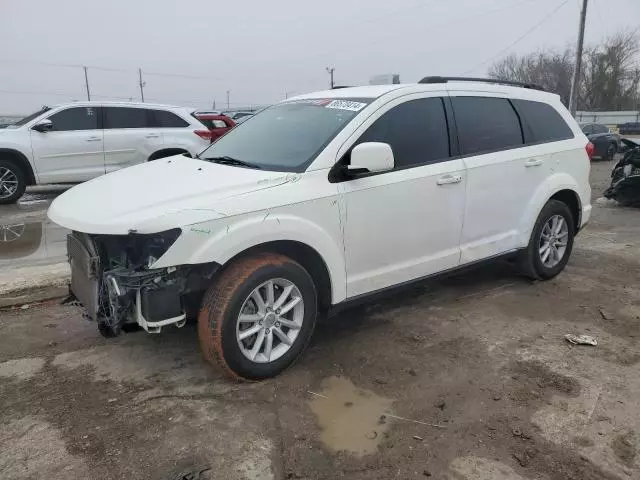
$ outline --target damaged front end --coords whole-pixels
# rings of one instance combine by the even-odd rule
[[[162,268],[152,268],[153,264],[169,249],[181,234],[180,228],[154,234],[96,235],[73,232],[67,238],[68,255],[71,268],[71,293],[85,307],[87,316],[98,323],[99,330],[105,337],[117,336],[125,325],[136,324],[149,333],[159,333],[163,326],[170,325],[181,327],[185,324],[187,317],[196,311],[203,292],[218,268],[218,264],[185,265]]]
[[[626,139],[621,139],[625,147],[625,152],[623,157],[615,166],[611,174],[611,185],[607,188],[603,194],[605,198],[614,199],[622,205],[627,206],[640,207],[640,145]]]

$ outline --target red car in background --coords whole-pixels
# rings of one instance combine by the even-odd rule
[[[203,113],[195,112],[193,115],[210,130],[206,135],[213,142],[224,135],[230,130],[236,126],[236,123],[230,118],[224,115],[211,113]]]

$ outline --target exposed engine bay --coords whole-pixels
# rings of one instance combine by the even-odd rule
[[[629,206],[640,207],[640,145],[631,141],[626,139],[621,139],[625,147],[625,152],[623,157],[615,166],[611,174],[612,179],[611,184],[604,193],[605,198],[617,200],[622,206]]]
[[[86,309],[88,317],[97,322],[100,332],[105,336],[110,337],[118,335],[126,324],[137,324],[149,333],[159,333],[165,325],[183,326],[188,316],[197,310],[201,296],[220,266],[216,264],[188,265],[155,269],[151,267],[169,248],[181,234],[181,229],[174,229],[155,234],[95,235],[74,232],[68,236],[67,242],[69,259],[71,266],[71,293]]]

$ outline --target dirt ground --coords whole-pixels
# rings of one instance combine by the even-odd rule
[[[510,266],[499,264],[471,273],[418,287],[387,300],[349,311],[319,324],[310,348],[295,366],[276,379],[260,383],[232,383],[202,360],[193,324],[181,329],[170,328],[158,336],[130,332],[110,341],[100,337],[95,325],[82,319],[78,308],[51,304],[0,313],[0,479],[194,479],[202,469],[201,479],[393,479],[424,478],[462,480],[583,480],[640,478],[640,378],[638,371],[640,360],[640,211],[595,203],[593,221],[579,237],[568,269],[552,282],[532,283],[515,276]],[[595,200],[607,185],[611,163],[595,163],[592,174]],[[595,335],[599,346],[572,346],[563,338],[568,333]]]

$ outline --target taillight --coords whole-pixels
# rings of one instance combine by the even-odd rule
[[[194,133],[200,137],[205,140],[211,141],[213,138],[213,132],[209,130],[195,130]]]
[[[595,149],[595,147],[593,143],[589,142],[585,147],[589,159],[591,162]]]

